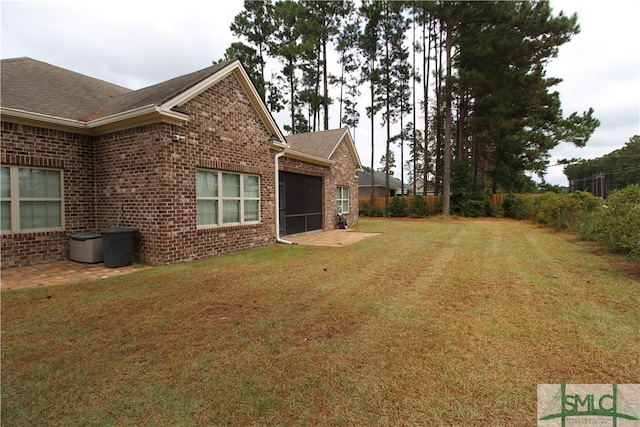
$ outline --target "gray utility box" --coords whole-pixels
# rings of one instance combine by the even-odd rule
[[[98,233],[81,233],[70,235],[70,260],[86,263],[98,263],[103,262],[103,242],[102,235]]]
[[[133,254],[135,235],[138,229],[127,227],[111,227],[102,230],[104,258],[104,263],[106,267],[113,268],[122,267],[133,263]]]

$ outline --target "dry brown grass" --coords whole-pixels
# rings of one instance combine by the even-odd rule
[[[589,246],[526,223],[507,221],[429,220],[362,220],[357,231],[378,232],[382,235],[341,248],[274,245],[193,263],[158,268],[118,278],[61,287],[3,292],[2,299],[2,425],[399,425],[535,425],[536,388],[539,383],[638,383],[640,378],[640,284],[614,268],[612,258],[595,255]]]

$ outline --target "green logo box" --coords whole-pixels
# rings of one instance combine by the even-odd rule
[[[537,391],[537,423],[538,427],[599,426],[628,427],[640,427],[640,384],[539,384]]]

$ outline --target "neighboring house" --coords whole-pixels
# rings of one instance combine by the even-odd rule
[[[367,199],[371,197],[371,172],[361,171],[359,173],[358,184],[359,198]],[[374,197],[385,197],[386,191],[386,174],[383,172],[374,172]],[[402,184],[400,180],[389,174],[389,196],[393,197],[400,194]]]
[[[424,195],[424,180],[421,178],[416,178],[416,195]],[[428,182],[426,190],[426,195],[434,195],[434,186],[433,182]],[[407,195],[413,196],[413,181],[406,185]]]
[[[116,225],[136,228],[134,260],[155,264],[175,263],[257,246],[281,240],[277,225],[280,212],[277,203],[279,191],[285,196],[301,181],[322,179],[321,224],[315,224],[313,229],[335,229],[336,189],[345,186],[355,195],[355,175],[360,165],[348,132],[334,147],[333,153],[306,153],[304,147],[292,150],[262,101],[239,61],[227,61],[181,77],[135,91],[28,58],[2,60],[1,139],[1,235],[2,269],[68,259],[70,234],[95,231]],[[349,199],[348,206],[356,206],[358,201]],[[285,174],[283,181],[277,169]]]
[[[406,187],[407,191],[407,194],[411,196],[415,195],[416,194],[421,195],[423,195],[424,181],[422,178],[417,178],[416,180],[412,180]],[[415,190],[416,188],[415,194],[414,194],[414,181],[415,183]]]

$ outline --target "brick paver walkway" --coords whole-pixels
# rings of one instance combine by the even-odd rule
[[[95,280],[152,268],[152,266],[140,264],[133,264],[125,267],[113,268],[105,267],[103,263],[88,264],[68,260],[32,266],[13,268],[0,271],[0,287],[1,291],[31,287],[49,286],[77,282],[85,280]],[[317,232],[287,237],[282,238],[293,243],[302,245],[331,246],[336,247],[348,245],[380,233],[365,233],[346,230],[331,230],[329,231]]]
[[[120,275],[151,268],[149,265],[135,264],[117,268],[111,268],[105,267],[103,263],[93,264],[88,264],[68,260],[32,266],[13,268],[0,271],[0,288],[2,291],[29,287],[36,287],[49,286],[82,281],[100,279]]]

